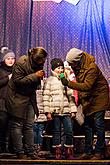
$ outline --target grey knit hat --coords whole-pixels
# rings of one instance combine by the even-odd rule
[[[79,49],[75,48],[74,48],[70,49],[71,50],[67,53],[66,60],[67,62],[72,63],[74,61],[80,61],[80,60],[82,56],[83,51]]]
[[[6,58],[11,57],[15,58],[15,56],[14,52],[7,47],[1,47],[0,50],[0,57],[1,61],[4,61]]]

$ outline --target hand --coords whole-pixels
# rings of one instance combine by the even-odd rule
[[[71,114],[71,118],[75,118],[76,117],[76,113],[72,112]]]
[[[61,78],[61,81],[64,86],[68,86],[68,80],[64,77],[65,78]]]
[[[65,77],[64,73],[61,73],[60,76],[61,81],[64,86],[68,86],[68,81]]]
[[[68,81],[65,77],[64,73],[61,73],[60,76],[61,81],[64,86],[68,86]]]
[[[52,118],[51,113],[48,113],[47,116],[47,120],[51,120]]]
[[[45,74],[44,70],[40,70],[35,73],[37,77],[42,78],[46,75]]]

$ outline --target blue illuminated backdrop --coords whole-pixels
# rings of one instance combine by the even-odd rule
[[[14,50],[17,56],[18,57],[26,52],[27,52],[28,48],[38,46],[43,46],[48,52],[49,56],[45,66],[48,74],[50,69],[50,60],[54,57],[61,57],[64,61],[69,48],[76,47],[86,51],[96,57],[96,61],[99,66],[107,79],[110,77],[110,17],[110,5],[109,0],[81,0],[75,5],[70,3],[65,0],[63,0],[59,3],[54,2],[50,1],[43,1],[41,2],[29,0],[14,0],[12,1],[8,0],[0,1],[0,30],[1,28],[0,35],[0,45],[7,45]]]

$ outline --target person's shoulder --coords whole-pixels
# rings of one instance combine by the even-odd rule
[[[86,52],[84,52],[83,56],[85,56],[87,61],[88,60],[90,61],[88,62],[93,62],[94,64],[95,60],[95,57],[92,55]]]
[[[47,77],[46,81],[49,80],[53,79],[55,77],[50,75],[51,76]]]
[[[54,76],[50,76],[46,78],[46,83],[52,83],[55,79],[55,77]]]
[[[21,55],[23,56],[19,57],[18,62],[21,62],[27,60],[28,56],[26,55]]]
[[[92,63],[90,63],[90,67],[94,68],[98,68],[98,65],[94,62]]]
[[[97,68],[97,65],[95,61],[95,57],[89,54],[84,52],[84,56],[83,60],[84,64],[84,67],[88,69],[93,68]]]
[[[28,58],[28,56],[27,55],[23,55],[20,57],[19,58],[16,62],[16,64],[25,64]]]

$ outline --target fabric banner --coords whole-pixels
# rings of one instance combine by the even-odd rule
[[[67,1],[69,3],[74,4],[72,5],[77,5],[77,3],[81,0],[64,0]],[[58,3],[59,3],[63,0],[32,0],[35,1],[45,1],[43,2],[48,1],[52,1]]]
[[[35,1],[45,1],[43,2],[48,1],[52,1],[58,3],[59,3],[63,0],[32,0]]]
[[[74,4],[72,5],[77,5],[77,3],[81,0],[64,0],[67,1],[69,3]]]

